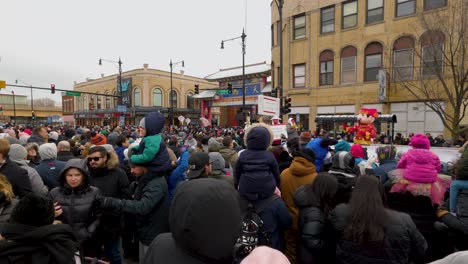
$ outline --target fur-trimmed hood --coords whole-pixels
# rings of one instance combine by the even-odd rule
[[[273,132],[269,126],[263,123],[255,123],[248,127],[244,136],[244,141],[247,145],[247,149],[257,149],[262,150],[260,149],[266,150],[270,146],[271,146],[273,142],[274,136]]]
[[[112,152],[108,153],[107,167],[110,171],[111,170],[115,169],[119,167],[119,160],[118,156],[115,152]]]

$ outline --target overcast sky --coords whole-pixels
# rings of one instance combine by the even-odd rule
[[[19,79],[21,84],[49,87],[51,83],[56,84],[56,88],[72,90],[74,81],[83,82],[87,78],[98,78],[101,74],[110,75],[117,73],[119,67],[111,63],[98,64],[99,57],[116,61],[121,57],[124,71],[140,68],[146,63],[152,68],[169,71],[169,62],[171,58],[175,61],[185,60],[185,74],[200,77],[204,77],[223,68],[242,65],[241,39],[225,43],[225,49],[220,49],[221,40],[240,36],[246,26],[247,42],[246,64],[271,60],[270,33],[270,0],[136,0],[132,1],[116,0],[88,0],[74,1],[52,0],[1,0],[0,5],[1,14],[0,19],[0,79],[12,83]],[[34,98],[49,97],[59,102],[59,91],[52,97],[48,91],[34,91]],[[30,89],[14,88],[16,94],[30,95]],[[10,93],[12,89],[8,88],[0,93]],[[180,71],[181,66],[174,67],[174,72]]]

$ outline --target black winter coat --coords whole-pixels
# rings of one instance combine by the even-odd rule
[[[145,245],[149,245],[154,238],[158,235],[169,231],[169,200],[167,183],[165,177],[157,177],[151,173],[147,173],[138,180],[134,195],[134,200],[122,200],[122,209],[124,212],[136,215],[136,222],[138,239]]]
[[[15,195],[21,198],[27,194],[32,192],[31,184],[26,170],[22,168],[14,162],[7,159],[4,164],[0,168],[0,174],[5,175],[8,180],[13,187],[13,191]]]
[[[427,248],[427,244],[423,236],[418,230],[408,214],[390,210],[386,210],[388,217],[388,221],[386,225],[385,233],[383,242],[378,244],[370,243],[364,247],[354,242],[346,240],[343,236],[344,231],[349,221],[348,217],[349,213],[347,205],[341,204],[333,210],[331,219],[336,231],[338,235],[338,240],[336,252],[337,263],[355,264],[368,263],[376,264],[405,263],[410,263],[410,259],[418,259],[423,256]]]
[[[97,187],[100,191],[102,196],[123,199],[130,199],[131,197],[128,178],[125,172],[119,168],[105,168],[97,170],[90,170],[90,185]],[[101,217],[101,224],[98,231],[98,236],[104,239],[111,238],[116,238],[121,234],[123,226],[123,218],[121,212],[104,212]]]
[[[0,232],[7,240],[0,240],[0,264],[75,264],[75,253],[79,251],[79,247],[72,230],[69,225],[48,225],[40,227],[36,227],[18,224],[6,224],[0,226]]]
[[[434,222],[438,220],[436,214],[438,205],[433,205],[430,198],[425,196],[413,196],[410,192],[400,193],[395,192],[391,193],[388,192],[393,185],[389,182],[385,186],[387,193],[387,201],[389,208],[408,214],[412,219],[418,229],[424,237],[428,244],[428,249],[424,257],[417,262],[420,263],[427,263],[444,257],[453,252],[453,245],[450,244],[451,239],[449,239],[446,232],[437,231],[434,227]]]
[[[298,257],[299,263],[309,264],[322,263],[335,263],[335,254],[336,242],[334,230],[331,222],[321,209],[308,203],[305,196],[304,188],[299,188],[295,194],[294,199],[295,203],[299,208],[299,213],[298,224],[301,236],[300,242],[298,246]]]
[[[96,202],[100,195],[99,191],[96,187],[87,185],[72,189],[67,185],[54,188],[50,191],[49,196],[52,200],[60,205],[64,213],[56,219],[71,226],[77,238],[80,242],[90,238],[94,235],[99,224],[99,215],[96,209]]]
[[[62,161],[68,161],[68,160],[76,158],[71,151],[59,151],[57,154],[57,160]]]
[[[18,201],[17,199],[13,199],[12,201],[5,201],[1,204],[0,205],[0,224],[9,222],[9,220],[11,216],[11,214]]]

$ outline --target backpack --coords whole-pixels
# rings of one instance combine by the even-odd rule
[[[270,238],[271,234],[264,229],[264,224],[260,214],[263,210],[272,204],[275,200],[281,198],[273,193],[270,197],[260,201],[252,202],[243,197],[241,199],[241,207],[243,210],[243,218],[242,218],[240,234],[234,247],[234,253],[235,263],[241,263],[239,262],[258,246],[262,245],[269,246],[270,244]]]

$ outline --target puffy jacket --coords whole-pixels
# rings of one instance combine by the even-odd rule
[[[148,167],[151,172],[160,173],[165,173],[169,169],[171,165],[171,161],[165,145],[162,139],[161,131],[164,125],[165,119],[161,113],[157,112],[152,112],[145,115],[145,125],[147,133],[140,143],[134,154],[130,158],[130,162],[137,164],[144,164]]]
[[[315,160],[316,172],[320,172],[325,158],[328,153],[328,146],[324,148],[321,144],[322,140],[324,139],[319,137],[310,141],[306,146],[306,148],[309,148],[313,150],[316,156]]]
[[[292,162],[290,167],[284,170],[281,174],[281,194],[284,201],[287,207],[289,212],[293,218],[292,230],[298,230],[298,220],[299,210],[294,201],[294,195],[298,188],[302,186],[310,183],[314,180],[317,175],[316,170],[314,163],[302,157],[295,157]]]
[[[350,153],[345,151],[339,151],[333,155],[332,160],[332,165],[328,173],[333,176],[337,178],[338,182],[338,190],[335,196],[335,204],[346,203],[349,201],[353,188],[357,180],[358,174],[359,169],[355,165],[354,159]]]
[[[424,149],[412,149],[405,153],[399,161],[397,167],[398,168],[404,169],[403,175],[405,179],[420,183],[435,182],[437,178],[437,173],[441,171],[441,164],[439,159],[437,155],[428,150]]]
[[[338,240],[336,252],[337,263],[371,263],[375,264],[386,263],[410,263],[410,260],[419,258],[424,255],[427,248],[427,244],[424,238],[417,228],[409,215],[399,212],[390,210],[386,210],[387,216],[387,221],[383,243],[376,245],[370,244],[364,247],[354,242],[346,240],[343,236],[344,231],[349,221],[349,209],[347,205],[341,204],[334,209],[331,219],[338,236]]]
[[[99,189],[93,186],[90,186],[88,180],[88,174],[86,170],[86,164],[81,159],[72,159],[67,162],[59,177],[59,186],[50,191],[49,196],[52,200],[60,205],[64,213],[56,219],[71,226],[77,238],[80,242],[90,238],[94,235],[99,224],[99,216],[96,209],[96,202],[100,195]],[[65,175],[67,171],[72,168],[79,169],[83,175],[83,181],[81,185],[75,188],[70,187],[66,182]]]
[[[276,187],[280,187],[280,179],[278,163],[272,152],[266,150],[269,145],[270,147],[273,136],[271,129],[265,125],[258,123],[249,127],[245,135],[247,145],[247,149],[240,154],[235,167],[234,173],[236,188],[238,187],[240,193],[244,195],[250,200],[260,200],[270,197],[273,193]]]
[[[389,172],[397,168],[397,164],[396,160],[392,159],[388,159],[390,160],[385,160],[381,161],[379,167],[376,167],[374,170],[375,175],[379,177],[382,184],[384,184],[388,179],[388,172]]]
[[[318,263],[334,263],[336,243],[334,230],[330,221],[321,209],[308,203],[303,186],[296,191],[294,198],[295,203],[299,208],[299,214],[298,223],[300,236],[301,238],[298,249],[298,255],[299,263],[315,264]]]

